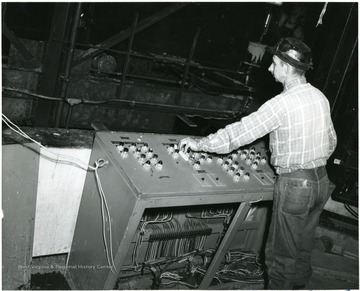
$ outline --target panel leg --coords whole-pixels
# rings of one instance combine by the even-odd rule
[[[200,290],[206,289],[208,288],[218,269],[222,259],[223,259],[232,241],[235,236],[237,231],[240,227],[243,222],[248,211],[250,207],[247,202],[242,202],[239,207],[228,229],[217,250],[204,277],[199,287]]]

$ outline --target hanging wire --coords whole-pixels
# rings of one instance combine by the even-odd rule
[[[2,121],[12,130],[23,137],[33,142],[38,145],[48,153],[49,154],[54,156],[52,157],[48,155],[42,154],[45,158],[61,163],[75,165],[85,170],[95,170],[95,167],[91,166],[76,158],[66,155],[54,152],[49,149],[41,144],[41,143],[35,140],[29,136],[15,124],[4,114],[2,112]]]

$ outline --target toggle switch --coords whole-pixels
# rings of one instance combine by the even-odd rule
[[[152,165],[156,165],[158,162],[158,155],[156,154],[154,154],[150,160],[150,162]]]
[[[232,157],[229,157],[225,160],[230,164],[234,161],[233,160]]]
[[[230,165],[228,161],[227,161],[223,163],[222,167],[224,170],[228,170],[229,169],[229,165]]]
[[[201,157],[201,154],[197,152],[196,151],[193,155],[194,159],[197,160]]]
[[[122,152],[121,153],[121,157],[124,159],[128,157],[128,148],[124,148]]]
[[[256,170],[258,168],[258,164],[259,163],[255,162],[251,165],[251,169],[253,170]]]
[[[143,153],[147,153],[149,148],[148,149],[148,145],[146,142],[145,144],[141,146],[141,152]]]
[[[130,151],[134,153],[136,150],[136,143],[132,143],[129,148]]]
[[[250,173],[246,173],[244,176],[244,180],[247,181],[250,179]]]
[[[244,152],[243,151],[240,155],[240,160],[245,160],[247,156],[248,155]]]
[[[160,161],[155,165],[155,169],[158,171],[161,171],[163,167],[163,165],[162,161]]]
[[[232,165],[236,171],[239,167],[239,165],[238,161],[235,161]]]
[[[177,149],[176,148],[172,154],[172,158],[175,160],[179,158],[179,150]]]
[[[151,164],[149,160],[148,160],[144,163],[143,167],[145,171],[149,171],[151,168]]]
[[[240,168],[238,171],[238,172],[240,175],[241,176],[245,175],[244,174],[244,169],[245,168],[241,167]]]
[[[116,147],[117,150],[120,154],[124,149],[124,143],[120,142]]]
[[[153,155],[153,151],[154,150],[150,149],[146,152],[146,157],[147,159],[151,159]]]
[[[200,162],[198,161],[196,161],[193,166],[195,170],[196,168],[196,170],[200,169]]]
[[[171,154],[175,151],[174,145],[172,144],[168,146],[170,147],[167,148],[168,153]]]
[[[232,176],[233,176],[235,172],[235,168],[234,167],[230,167],[229,171],[228,169],[228,174]]]
[[[241,177],[240,173],[236,173],[233,178],[233,181],[237,183],[238,182],[240,181]]]
[[[146,158],[145,154],[141,154],[139,158],[139,161],[138,161],[142,166],[145,162]]]
[[[133,155],[134,155],[135,158],[139,159],[141,155],[141,153],[140,149],[136,149]]]

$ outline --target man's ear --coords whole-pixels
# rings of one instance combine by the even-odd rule
[[[284,63],[284,70],[287,75],[290,73],[291,73],[291,71],[292,69],[290,64],[286,63]]]

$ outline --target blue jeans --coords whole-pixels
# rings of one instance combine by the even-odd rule
[[[267,268],[268,282],[268,289],[278,290],[281,289],[292,289],[296,285],[306,285],[309,281],[312,273],[311,260],[315,230],[318,224],[320,215],[326,202],[329,198],[330,194],[328,190],[329,182],[325,166],[307,170],[300,170],[290,173],[279,175],[275,184],[271,223],[268,237],[265,249],[265,263]]]

